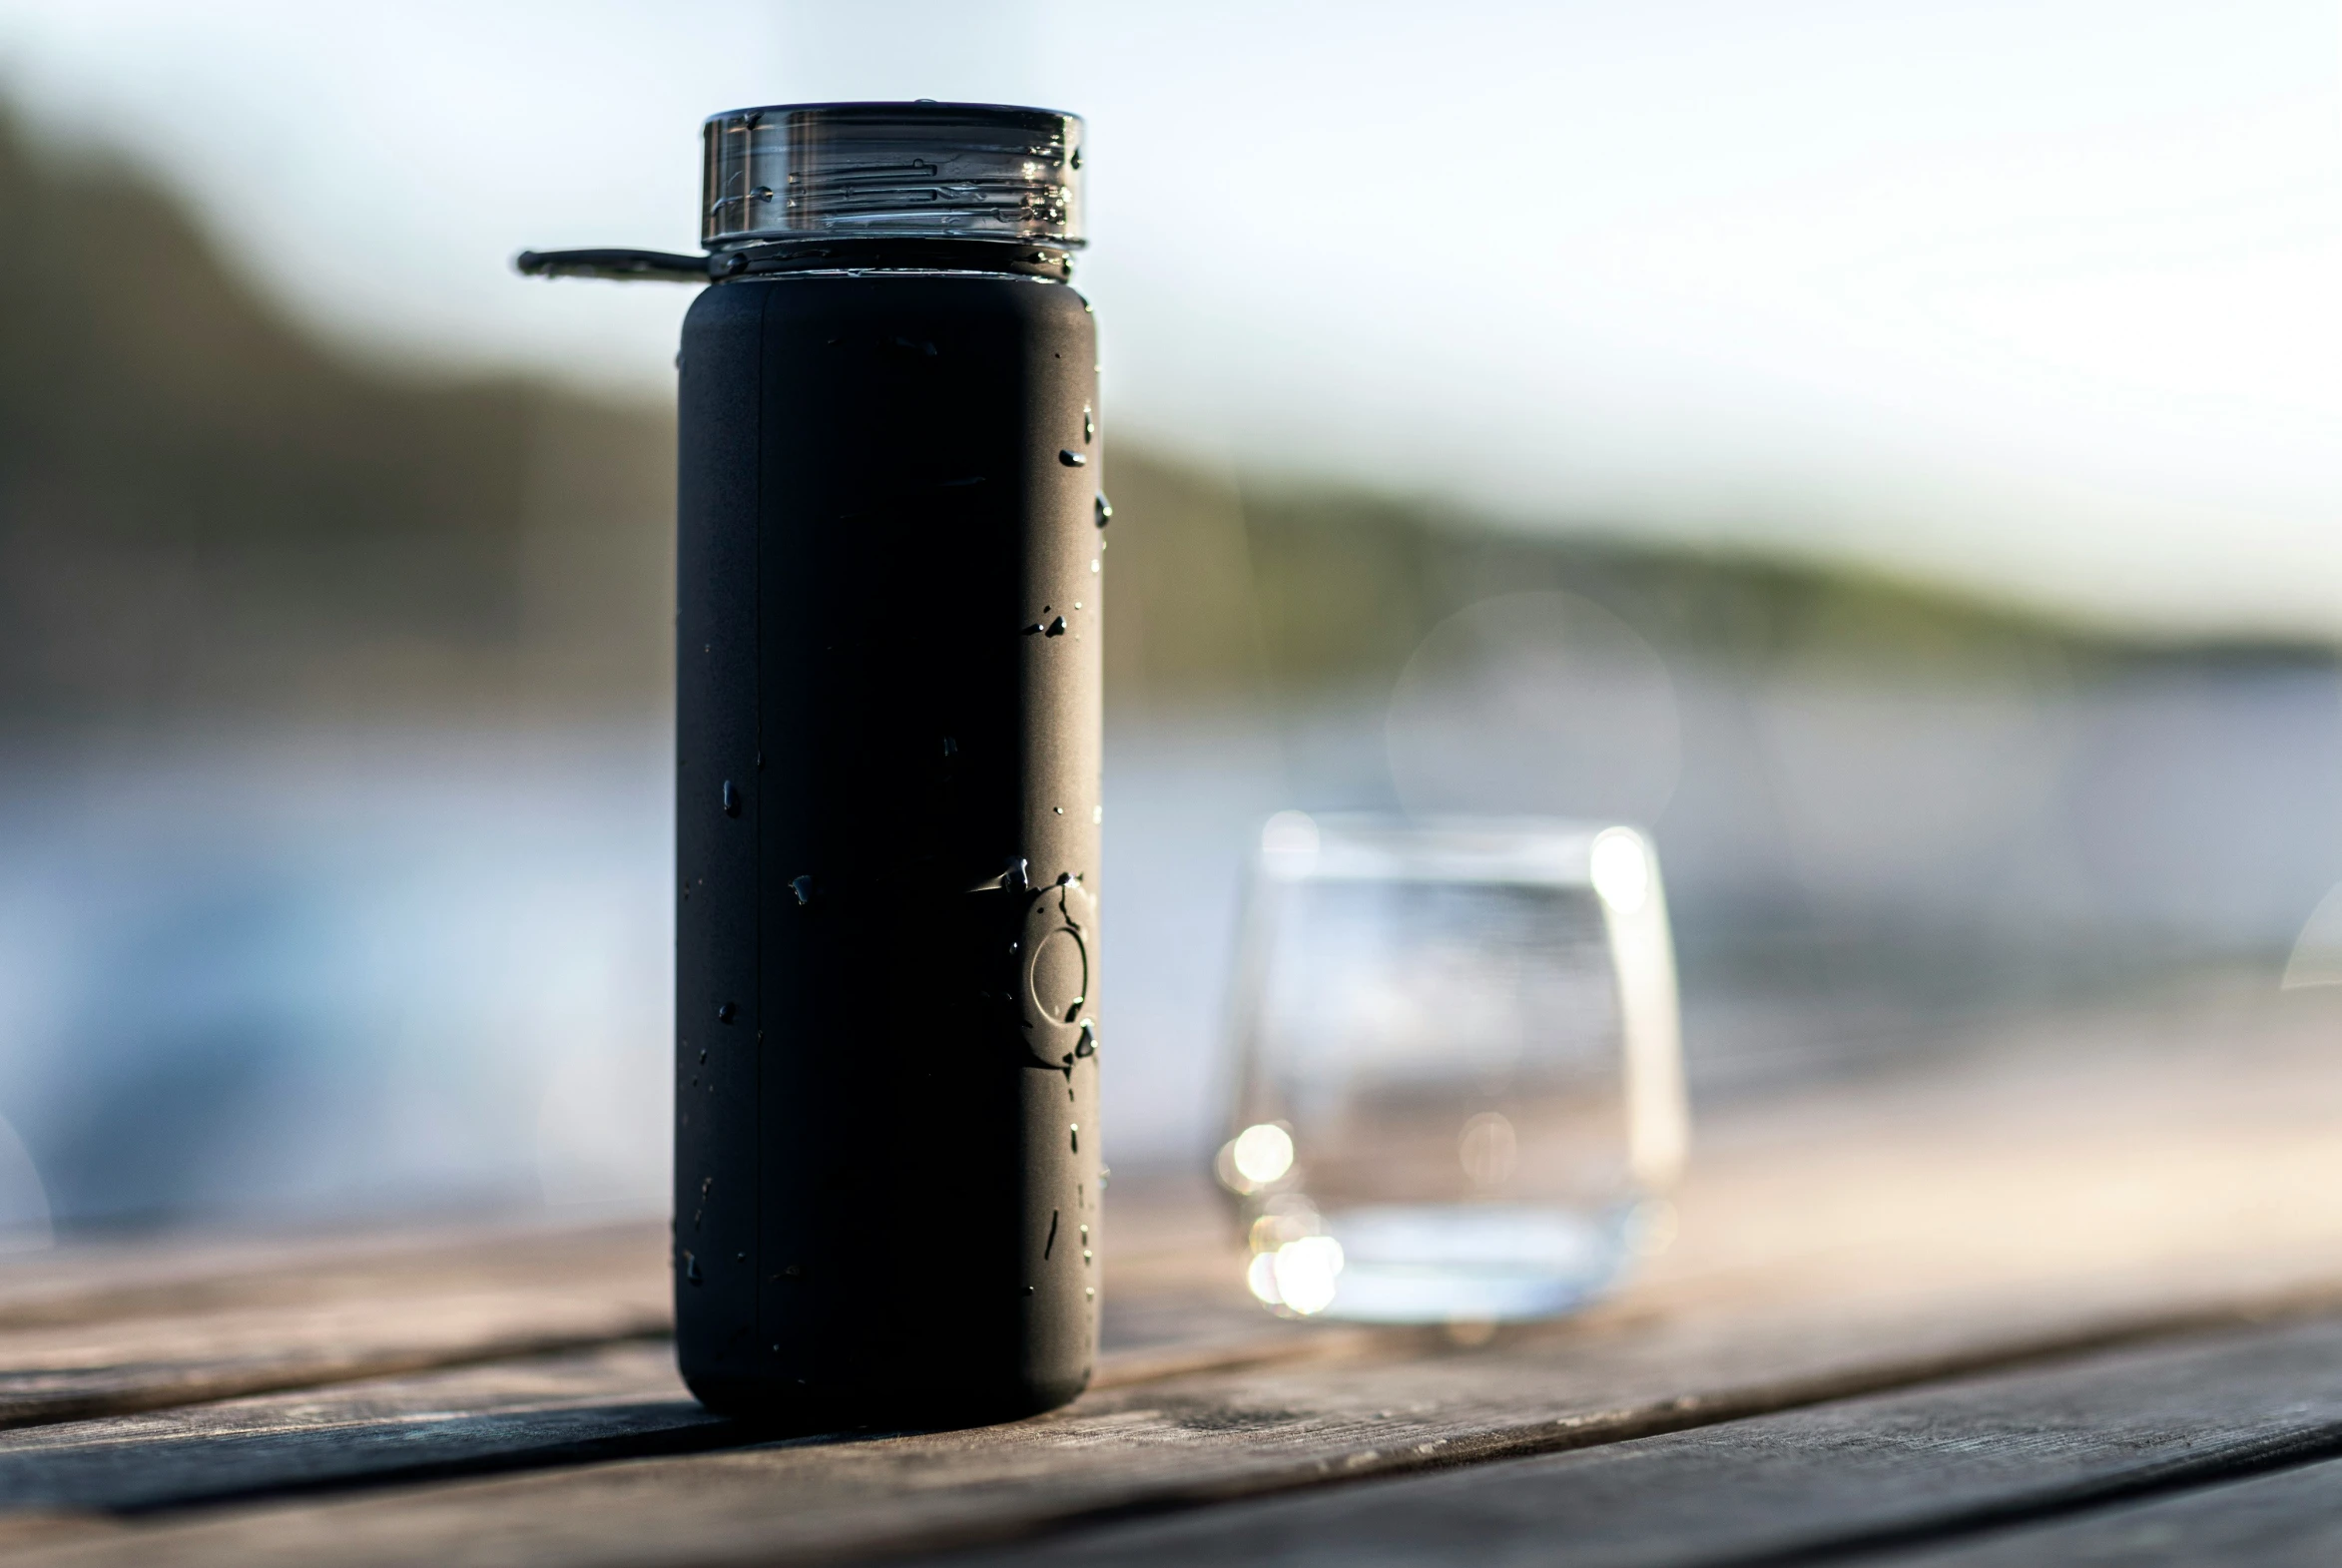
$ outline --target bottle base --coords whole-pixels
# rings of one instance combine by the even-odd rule
[[[1011,1421],[1061,1407],[1079,1396],[1090,1380],[1087,1368],[1074,1377],[979,1388],[818,1388],[787,1378],[683,1375],[688,1390],[710,1412],[760,1426],[796,1433],[875,1428],[906,1430],[963,1428]]]

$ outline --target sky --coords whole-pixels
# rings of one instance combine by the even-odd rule
[[[1088,117],[1091,242],[1076,278],[1100,309],[1108,428],[1248,467],[1432,494],[1509,526],[1579,528],[1845,561],[2151,631],[2342,631],[2342,9],[2324,4],[1922,0],[1396,5],[1299,0],[999,5],[903,0],[815,5],[587,0],[347,5],[308,0],[0,0],[0,90],[53,146],[130,156],[190,195],[224,248],[319,330],[393,360],[544,371],[617,392],[666,397],[686,288],[518,279],[507,268],[516,250],[589,244],[694,249],[699,121],[743,104],[871,97],[1037,103]]]

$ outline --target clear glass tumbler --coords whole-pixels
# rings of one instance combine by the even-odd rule
[[[1629,827],[1544,821],[1454,820],[1421,825],[1283,812],[1266,824],[1250,896],[1234,1000],[1238,1080],[1233,1127],[1214,1164],[1248,1224],[1252,1294],[1282,1313],[1410,1322],[1488,1322],[1564,1313],[1607,1287],[1667,1216],[1662,1199],[1682,1164],[1686,1135],[1672,948],[1656,862],[1644,837]]]

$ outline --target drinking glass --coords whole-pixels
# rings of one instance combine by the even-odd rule
[[[1609,1285],[1670,1216],[1662,1198],[1682,1165],[1686,1134],[1672,949],[1657,865],[1646,838],[1628,826],[1547,821],[1449,820],[1420,824],[1283,812],[1266,823],[1252,881],[1235,990],[1236,1101],[1231,1134],[1215,1157],[1216,1175],[1239,1203],[1251,1243],[1248,1283],[1257,1298],[1280,1313],[1408,1322],[1491,1322],[1564,1313]]]

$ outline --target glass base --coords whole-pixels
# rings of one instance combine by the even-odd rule
[[[1617,1280],[1632,1251],[1632,1209],[1594,1216],[1571,1210],[1527,1206],[1426,1205],[1372,1207],[1327,1213],[1323,1228],[1342,1250],[1330,1301],[1314,1315],[1377,1322],[1490,1322],[1548,1317],[1572,1311]]]

